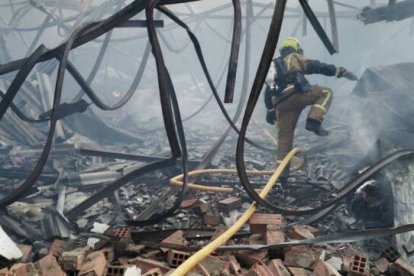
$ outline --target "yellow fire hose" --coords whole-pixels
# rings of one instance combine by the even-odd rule
[[[214,240],[200,250],[194,254],[177,268],[170,276],[184,276],[189,272],[199,263],[208,256],[215,250],[228,241],[234,234],[238,232],[254,213],[257,207],[255,202],[253,202],[243,215],[229,228],[222,234]],[[260,193],[260,197],[265,198],[272,188],[280,176],[284,169],[292,159],[294,155],[302,150],[298,148],[295,148],[285,157]],[[199,172],[195,171],[193,175],[197,174]]]
[[[233,188],[207,186],[193,183],[189,183],[188,188],[192,190],[196,190],[208,192],[219,192],[228,193],[235,192]],[[197,170],[189,172],[188,175],[189,177],[193,176],[209,174],[220,174],[227,173],[234,174],[238,171],[234,169],[205,169],[203,170]],[[177,186],[183,186],[183,174],[174,177],[170,179],[170,184]],[[248,174],[253,175],[270,175],[274,174],[274,171],[247,171]],[[301,159],[290,171],[296,171],[301,168],[304,164],[304,159]],[[262,189],[256,189],[256,192],[260,192]]]

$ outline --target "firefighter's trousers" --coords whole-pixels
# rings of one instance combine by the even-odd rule
[[[308,119],[313,119],[322,122],[326,113],[331,105],[332,97],[332,90],[328,88],[316,85],[307,92],[295,92],[293,87],[287,89],[282,93],[293,93],[292,95],[278,104],[276,110],[278,133],[278,141],[277,160],[279,164],[293,147],[294,133],[300,114],[305,107],[312,105],[307,116]],[[288,177],[289,171],[289,165],[284,172],[282,177]]]

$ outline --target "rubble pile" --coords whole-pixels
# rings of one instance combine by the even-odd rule
[[[2,266],[0,275],[106,275],[110,276],[127,275],[168,275],[191,255],[193,251],[217,236],[226,228],[222,223],[214,230],[198,230],[142,231],[129,228],[109,228],[92,242],[92,238],[80,235],[69,240],[56,239],[36,252],[35,245],[20,244],[14,245],[5,233],[1,232],[1,248]],[[371,275],[414,275],[414,268],[404,260],[394,248],[387,248],[374,258],[368,257],[357,247],[345,242],[334,246],[327,245],[291,246],[258,250],[244,250],[219,251],[203,260],[187,275],[261,275],[350,275],[354,276]],[[319,235],[319,230],[313,227],[298,224],[286,229],[284,217],[274,214],[257,213],[249,220],[249,227],[237,234],[228,244],[251,245],[273,245],[289,240],[308,239]],[[201,209],[203,205],[197,203],[188,208]],[[7,249],[3,247],[7,242]]]
[[[189,257],[192,253],[218,236],[234,223],[250,206],[251,200],[239,185],[235,175],[211,175],[201,177],[195,181],[211,187],[216,186],[232,188],[232,193],[217,193],[190,191],[176,214],[159,222],[140,227],[128,227],[126,220],[145,220],[174,204],[176,189],[168,184],[170,177],[182,173],[179,167],[172,167],[142,176],[116,190],[113,194],[103,196],[97,203],[78,214],[72,224],[61,215],[77,206],[99,190],[135,168],[154,160],[164,158],[169,151],[158,146],[163,142],[156,139],[144,139],[146,145],[125,145],[100,147],[96,144],[82,145],[76,136],[62,144],[55,144],[41,177],[26,197],[15,202],[0,214],[0,224],[5,231],[4,237],[17,246],[8,246],[0,259],[1,275],[167,275]],[[203,261],[192,271],[191,275],[348,275],[393,275],[395,270],[403,275],[412,268],[392,247],[389,239],[378,240],[374,243],[340,243],[333,245],[323,244],[271,247],[254,251],[249,245],[273,245],[293,240],[312,239],[316,236],[353,229],[370,228],[362,214],[361,208],[379,213],[379,196],[375,196],[365,188],[359,190],[354,198],[310,226],[300,225],[301,218],[266,213],[261,207],[250,219],[249,223],[230,240],[226,245],[242,246],[242,249],[218,250]],[[328,199],[348,181],[354,161],[343,162],[339,165],[331,160],[346,159],[344,153],[335,149],[335,143],[327,143],[330,148],[329,154],[322,150],[312,156],[301,170],[291,174],[288,192],[284,191],[277,185],[267,198],[286,207],[317,206]],[[10,191],[29,170],[31,164],[37,157],[40,151],[33,147],[4,146],[1,152],[5,160],[12,160],[3,163],[1,177],[6,185],[1,185],[2,193]],[[257,170],[271,170],[274,163],[270,154],[248,148],[247,168]],[[194,148],[191,152],[190,166],[195,167],[201,158],[206,139],[215,140],[214,132],[208,133],[203,130],[203,139],[195,139],[201,135],[196,132],[190,134],[194,139]],[[217,167],[233,167],[232,140],[224,145],[214,162]],[[260,188],[269,176],[253,176],[250,182]],[[302,143],[308,144],[310,149],[321,147],[310,138],[305,139],[298,133]],[[343,139],[344,134],[339,131],[332,141]],[[373,180],[364,186],[369,187],[377,183]],[[292,163],[302,162],[300,157]]]

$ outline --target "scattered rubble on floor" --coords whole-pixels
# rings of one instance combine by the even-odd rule
[[[173,176],[182,172],[176,167],[143,176],[120,188],[112,194],[103,197],[97,203],[77,214],[74,225],[60,215],[76,207],[102,187],[110,183],[146,162],[155,158],[161,159],[164,154],[147,151],[134,156],[138,160],[126,160],[110,152],[130,153],[138,149],[133,146],[100,150],[96,146],[56,144],[55,151],[36,184],[25,198],[10,205],[6,212],[0,213],[0,224],[6,232],[0,237],[14,242],[9,246],[1,248],[0,275],[167,275],[192,255],[194,251],[217,237],[233,224],[249,206],[251,202],[242,189],[236,188],[230,193],[213,193],[191,190],[181,204],[180,211],[173,216],[149,226],[129,227],[124,223],[128,219],[147,219],[169,207],[174,201],[168,181]],[[411,275],[412,267],[393,247],[390,239],[385,238],[369,242],[303,245],[288,245],[278,248],[255,250],[248,249],[217,251],[198,264],[188,275],[396,275]],[[309,225],[302,225],[301,221],[306,218],[285,216],[269,213],[260,207],[245,226],[226,245],[272,245],[295,240],[306,240],[327,234],[356,229],[369,229],[376,225],[393,226],[381,220],[369,221],[368,217],[384,210],[381,191],[382,179],[371,179],[365,186],[331,213]],[[354,165],[353,161],[339,165],[330,160],[330,155],[343,154],[331,149],[328,153],[313,154],[304,168],[293,174],[289,180],[290,189],[288,194],[281,193],[279,185],[272,191],[268,198],[286,207],[316,206],[340,189],[349,179]],[[1,178],[13,186],[25,171],[25,167],[35,155],[30,151],[10,149],[0,152],[5,156],[11,152],[16,152],[12,156],[19,156],[20,161],[1,168]],[[227,175],[201,177],[196,181],[210,186],[237,187],[236,177]],[[271,156],[252,150],[246,163],[249,169],[269,170],[274,161],[262,162]],[[216,160],[218,167],[229,167],[233,163],[230,148],[227,154]],[[259,188],[266,180],[267,176],[253,176],[251,182]],[[193,151],[192,161],[195,166],[201,156],[197,151]],[[1,185],[2,193],[8,192],[8,185]],[[92,157],[84,152],[93,153]]]

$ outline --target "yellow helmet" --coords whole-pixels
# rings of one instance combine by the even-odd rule
[[[303,50],[302,48],[299,40],[293,37],[289,37],[283,41],[279,49],[282,53],[282,51],[289,48],[293,50],[297,53],[303,54]]]

